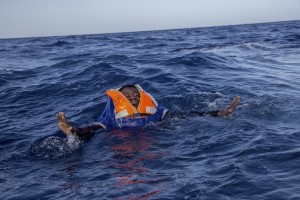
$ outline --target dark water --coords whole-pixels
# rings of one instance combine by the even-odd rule
[[[300,39],[300,21],[276,23],[133,33],[0,40],[0,170],[0,199],[266,199],[300,199]],[[169,119],[156,126],[138,130],[99,131],[90,141],[84,144],[74,140],[67,141],[63,134],[58,130],[55,114],[63,110],[71,121],[78,125],[85,125],[97,120],[105,106],[106,97],[104,93],[106,89],[119,87],[127,83],[139,84],[159,101],[171,110],[187,112],[191,110],[207,111],[225,107],[235,95],[241,95],[241,103],[230,117],[223,118],[213,117],[180,116]]]

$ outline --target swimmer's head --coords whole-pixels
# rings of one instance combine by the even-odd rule
[[[135,108],[137,108],[139,104],[140,99],[140,95],[138,89],[133,85],[127,84],[129,85],[125,85],[120,88],[119,91],[124,94],[124,95],[130,102]]]

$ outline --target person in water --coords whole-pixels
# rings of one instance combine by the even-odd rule
[[[163,106],[159,105],[153,97],[142,89],[140,85],[125,85],[120,88],[108,90],[106,92],[108,99],[105,109],[101,116],[99,121],[85,127],[73,127],[66,118],[63,112],[57,113],[58,125],[62,132],[68,135],[73,135],[82,140],[87,140],[91,138],[96,131],[100,129],[117,128],[122,128],[143,127],[151,125],[173,115],[177,116],[183,113],[179,112],[171,112]],[[228,107],[223,110],[219,110],[206,112],[193,111],[187,114],[189,115],[195,115],[226,116],[230,115],[235,109],[240,101],[240,97],[236,96]]]

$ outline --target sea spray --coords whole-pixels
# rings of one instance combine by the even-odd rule
[[[29,153],[31,157],[43,159],[44,158],[59,158],[68,155],[80,147],[82,142],[77,138],[76,137],[71,135],[66,138],[62,138],[55,136],[51,136],[35,141],[31,146],[29,150]]]

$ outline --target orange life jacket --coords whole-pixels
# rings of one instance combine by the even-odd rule
[[[114,104],[115,108],[116,118],[120,118],[133,116],[135,117],[139,115],[139,117],[145,116],[146,115],[151,115],[157,112],[157,105],[158,105],[156,101],[151,95],[147,93],[137,84],[135,86],[139,92],[140,96],[140,99],[139,104],[137,109],[135,108],[125,96],[125,95],[121,93],[118,89],[115,89],[107,90],[106,93],[112,100]]]

